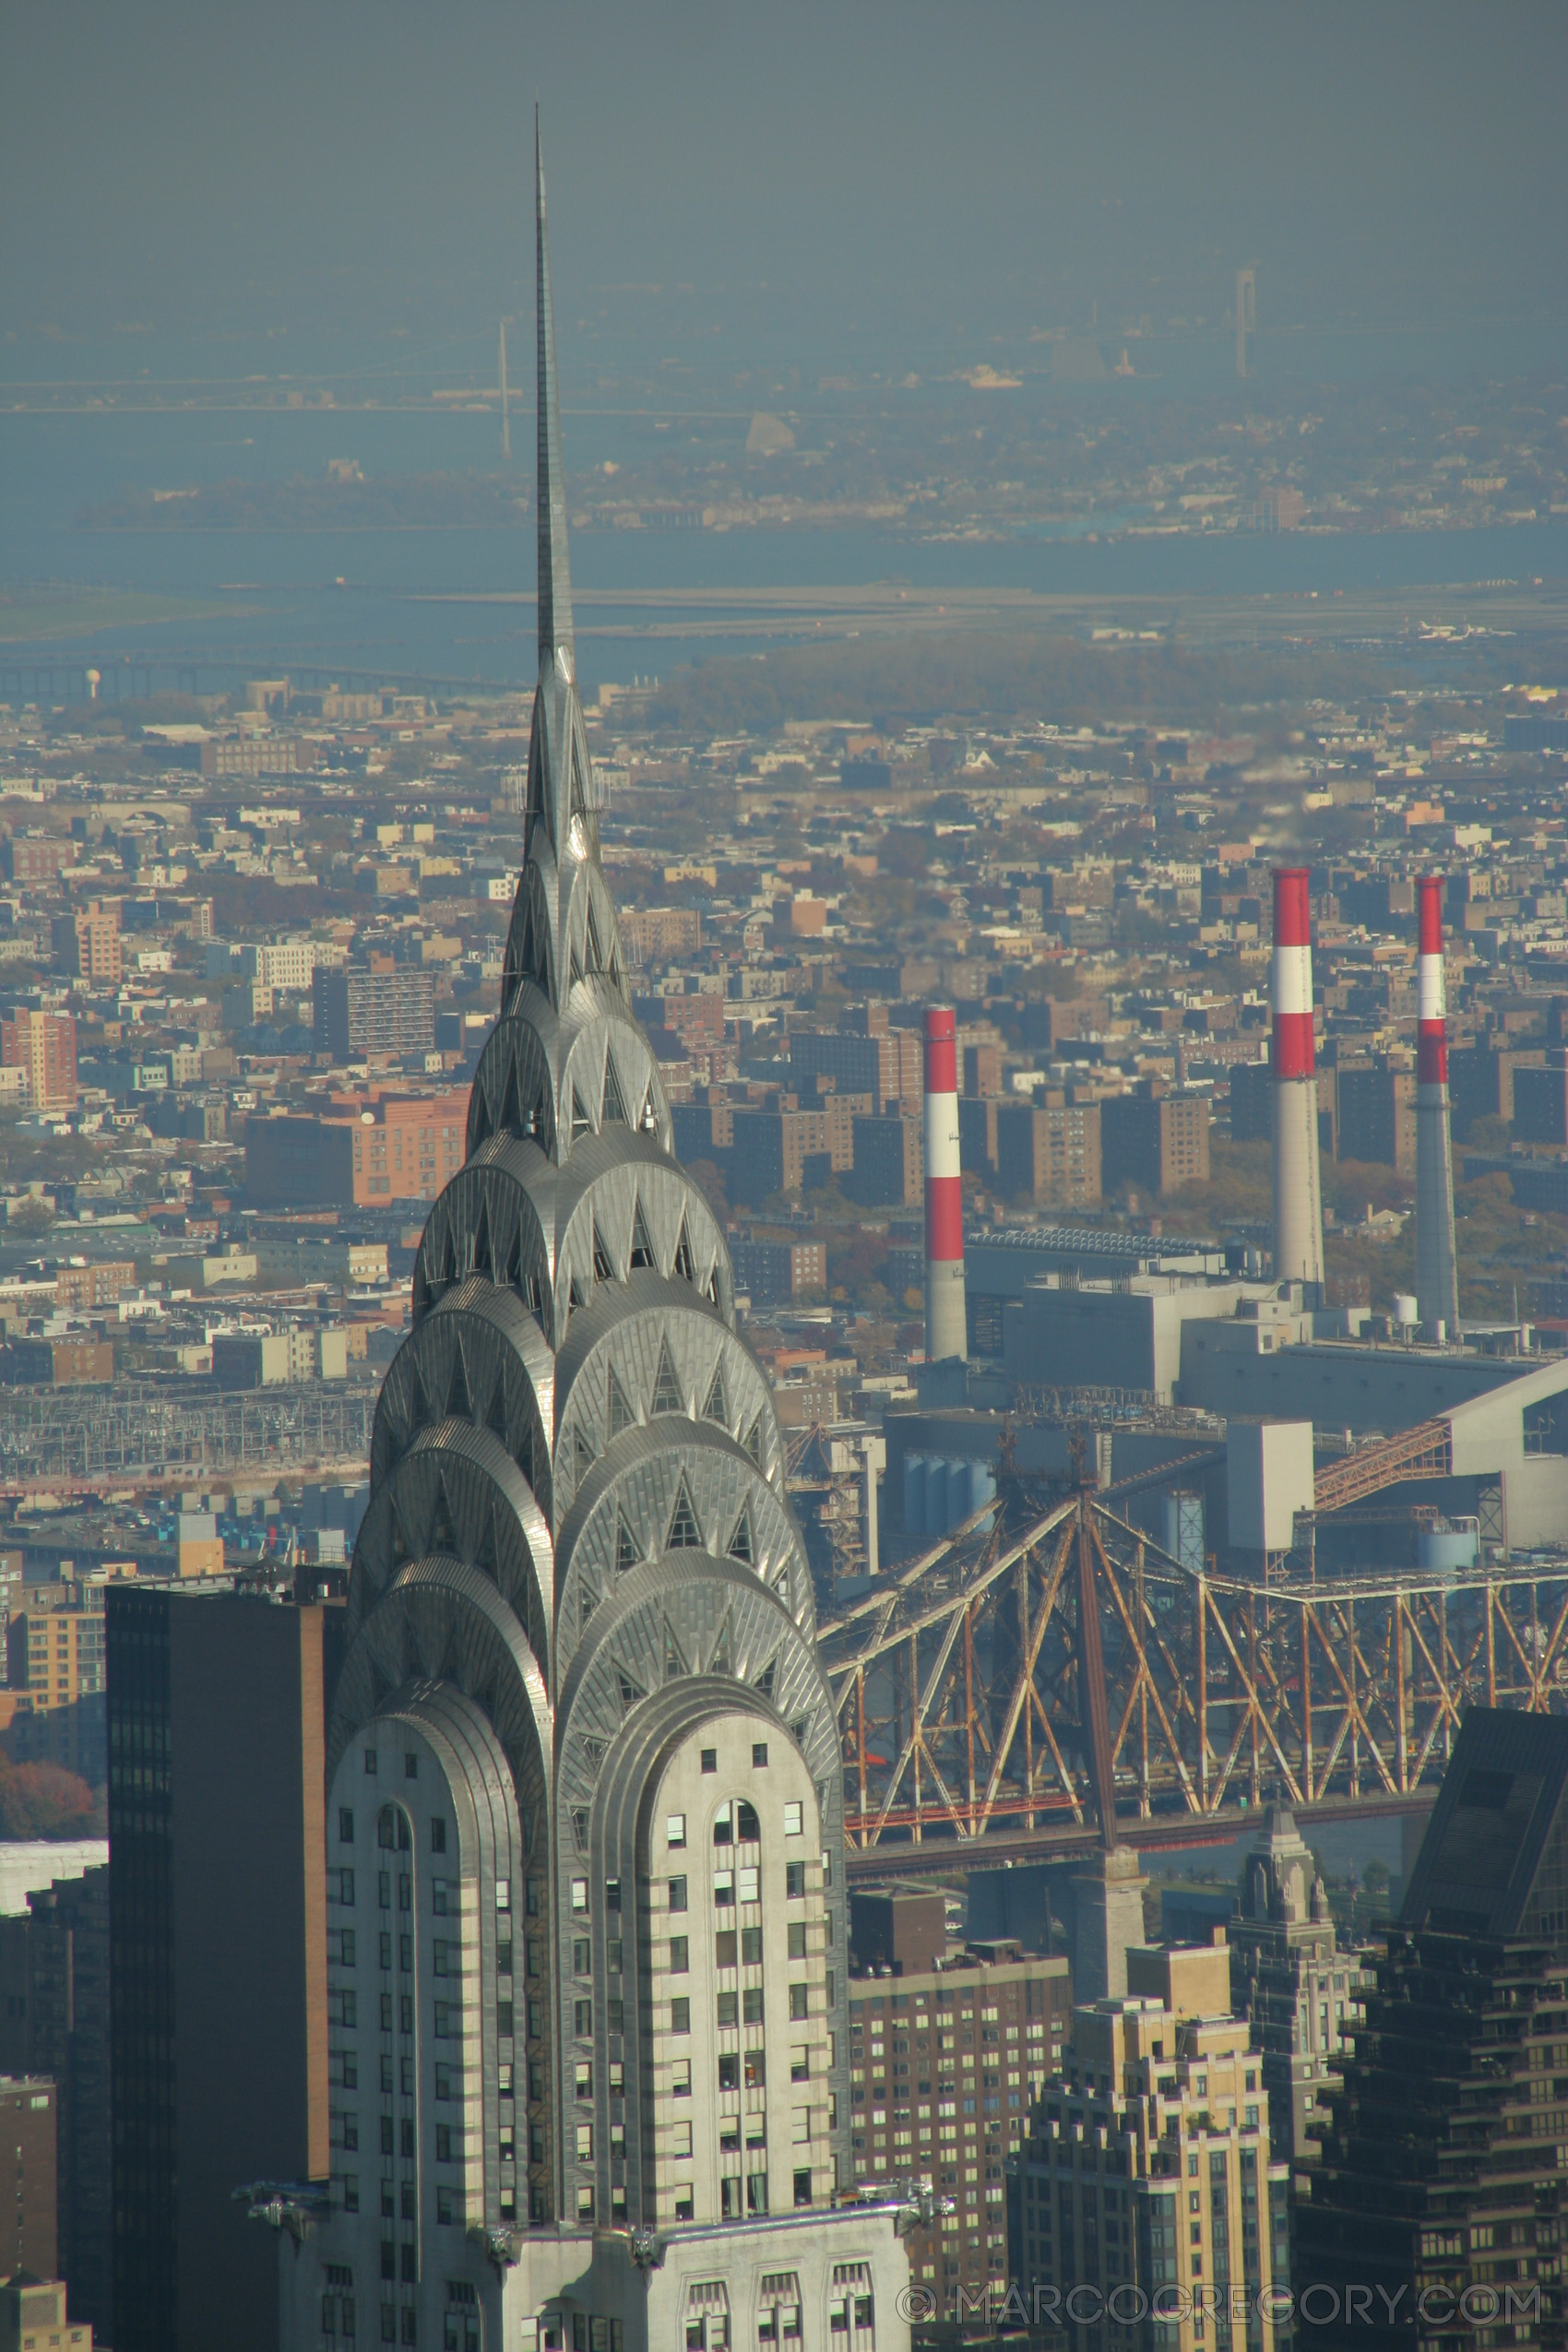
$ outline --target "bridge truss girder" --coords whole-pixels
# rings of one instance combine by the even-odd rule
[[[852,1849],[944,1840],[962,1847],[990,1837],[1072,1828],[1109,1840],[1140,1823],[1215,1822],[1217,1838],[1232,1835],[1257,1806],[1277,1799],[1301,1810],[1410,1798],[1440,1778],[1465,1708],[1476,1704],[1568,1713],[1568,1566],[1518,1566],[1455,1578],[1406,1574],[1258,1586],[1189,1571],[1085,1490],[1009,1538],[982,1513],[850,1611],[821,1625],[821,1648],[837,1702],[846,1777],[847,1832]]]

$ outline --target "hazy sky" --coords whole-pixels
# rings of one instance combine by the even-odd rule
[[[764,316],[823,350],[850,331],[915,339],[945,315],[972,337],[1084,320],[1221,315],[1238,262],[1257,263],[1261,316],[1280,323],[1539,315],[1562,303],[1568,12],[1560,0],[1325,0],[1324,5],[1142,0],[1025,6],[1015,0],[777,0],[767,7],[710,0],[53,0],[11,5],[0,30],[0,315],[14,342],[53,324],[74,338],[136,324],[182,335],[253,327],[440,333],[528,306],[532,101],[542,101],[560,313],[640,309],[620,287],[690,285],[686,314],[723,332]]]

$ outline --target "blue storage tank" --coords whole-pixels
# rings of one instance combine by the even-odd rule
[[[905,1455],[903,1470],[903,1524],[906,1534],[918,1535],[926,1533],[926,1459],[921,1455]]]

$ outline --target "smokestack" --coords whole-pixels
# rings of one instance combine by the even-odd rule
[[[956,1012],[951,1008],[930,1007],[924,1015],[924,1123],[926,1234],[926,1357],[932,1362],[968,1357],[956,1073]]]
[[[1274,1146],[1273,1170],[1275,1279],[1302,1282],[1320,1296],[1324,1272],[1320,1191],[1308,869],[1275,870],[1271,1061],[1274,1084]]]
[[[1419,1315],[1430,1336],[1458,1335],[1458,1318],[1442,918],[1442,880],[1431,877],[1418,880],[1418,948],[1416,1283]]]

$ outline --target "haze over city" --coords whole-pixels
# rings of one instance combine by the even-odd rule
[[[67,6],[0,29],[0,2114],[18,2183],[0,2217],[0,2350],[751,2352],[1439,2352],[1562,2341],[1568,2194],[1568,385],[1560,6]]]

